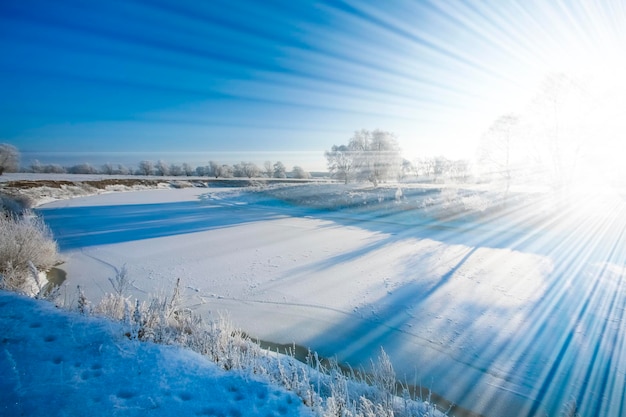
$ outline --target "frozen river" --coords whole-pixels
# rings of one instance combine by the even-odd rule
[[[392,359],[400,379],[429,388],[453,402],[487,417],[554,415],[574,406],[582,416],[626,416],[626,373],[624,264],[626,260],[623,215],[569,217],[537,228],[465,224],[435,225],[411,220],[411,212],[384,216],[375,211],[313,211],[236,189],[189,189],[106,194],[51,203],[39,208],[62,248],[70,288],[79,284],[94,302],[111,289],[107,279],[125,264],[134,283],[134,297],[171,289],[177,277],[182,279],[187,306],[204,314],[227,313],[233,322],[254,337],[283,344],[296,343],[355,366],[367,366],[382,346]]]

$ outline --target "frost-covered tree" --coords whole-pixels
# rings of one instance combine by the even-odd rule
[[[115,172],[116,171],[114,165],[111,163],[106,163],[101,166],[100,172],[103,174],[109,175],[113,175]]]
[[[169,175],[175,176],[179,176],[183,175],[183,170],[181,166],[176,164],[171,164],[169,167]]]
[[[117,165],[115,169],[114,174],[123,175],[127,175],[131,173],[131,169],[121,164],[117,164]]]
[[[44,172],[44,167],[39,160],[35,159],[31,161],[31,165],[30,168],[31,172],[36,173],[40,173]]]
[[[433,172],[435,181],[439,180],[443,178],[449,174],[452,162],[444,156],[438,156],[433,158],[432,157]]]
[[[165,161],[161,160],[159,160],[155,165],[154,169],[155,175],[161,176],[165,176],[169,175],[170,171],[170,167],[169,166]]]
[[[69,172],[73,174],[95,174],[97,173],[97,169],[88,163],[81,163],[83,164],[78,164],[71,167],[70,166]]]
[[[0,146],[0,176],[5,172],[14,172],[18,171],[19,167],[20,159],[20,155],[18,149],[14,146],[3,142]]]
[[[188,163],[183,163],[182,168],[183,172],[185,176],[193,176],[194,174],[194,168]]]
[[[258,177],[260,175],[261,171],[257,165],[252,162],[242,162],[241,165],[241,171],[244,176],[248,178]]]
[[[67,172],[66,168],[58,164],[49,164],[44,166],[44,170],[43,172],[47,173],[62,174]]]
[[[299,166],[294,166],[292,172],[292,176],[293,178],[302,179],[307,179],[311,178],[311,174]]]
[[[273,165],[273,174],[274,178],[286,178],[286,167],[280,160]]]
[[[332,177],[336,178],[343,181],[347,184],[351,178],[354,166],[354,152],[349,149],[347,145],[333,145],[330,151],[326,151],[325,154],[327,161],[328,170]]]
[[[232,178],[234,175],[234,169],[231,165],[224,164],[220,166],[219,172],[219,176],[223,178]]]
[[[139,175],[147,175],[145,176],[153,175],[154,171],[153,163],[152,162],[147,160],[144,160],[139,163],[138,171],[137,171]]]
[[[208,175],[208,172],[207,167],[202,166],[198,166],[195,170],[195,174],[198,176],[203,176]]]
[[[218,177],[223,176],[222,173],[222,166],[218,163],[215,161],[209,161],[209,165],[206,168],[206,174],[207,176],[211,176],[215,178],[220,178]]]
[[[400,149],[394,135],[389,132],[378,130],[371,132],[369,140],[369,146],[363,154],[365,155],[364,164],[360,166],[361,175],[376,186],[380,182],[391,178],[395,178],[400,170],[402,159],[400,155]]]
[[[273,165],[271,161],[265,161],[263,167],[263,173],[266,177],[271,178],[273,177],[274,170],[273,169]]]
[[[329,171],[331,175],[342,180],[347,184],[353,175],[359,180],[370,181],[376,186],[382,181],[396,177],[400,170],[402,162],[400,150],[395,137],[392,133],[380,130],[370,131],[363,129],[354,133],[347,146],[333,146],[330,151],[325,152]]]

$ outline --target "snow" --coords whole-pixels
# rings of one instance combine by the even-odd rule
[[[124,337],[121,325],[104,320],[61,311],[50,304],[22,297],[12,293],[0,292],[0,414],[6,416],[178,416],[183,415],[206,416],[305,416],[312,415],[296,395],[245,375],[223,371],[200,355],[181,348],[132,341]]]
[[[255,338],[283,344],[294,343],[355,366],[367,365],[382,346],[389,355],[400,378],[423,384],[449,400],[487,416],[557,415],[573,400],[583,415],[623,415],[626,366],[623,329],[626,298],[624,287],[624,207],[608,205],[601,217],[563,210],[564,216],[549,217],[543,204],[519,204],[511,214],[483,220],[459,216],[454,200],[480,207],[482,196],[451,189],[444,192],[412,190],[405,186],[374,190],[362,186],[316,186],[283,187],[261,193],[229,188],[154,190],[108,194],[49,203],[40,209],[59,242],[66,262],[61,266],[67,273],[67,298],[73,298],[77,284],[94,303],[111,290],[108,280],[124,264],[134,282],[133,297],[145,298],[150,293],[170,290],[176,278],[182,278],[186,306],[207,317],[225,311],[236,325]],[[325,206],[342,206],[343,210],[327,210]]]

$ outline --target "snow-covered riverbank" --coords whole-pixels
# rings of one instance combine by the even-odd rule
[[[569,402],[576,401],[580,410],[619,410],[625,362],[619,327],[623,322],[624,247],[619,224],[612,221],[581,223],[574,228],[555,225],[553,233],[540,233],[523,227],[510,234],[506,228],[464,227],[426,227],[397,220],[412,213],[381,217],[380,211],[355,210],[329,211],[312,210],[262,194],[250,194],[240,189],[153,190],[96,196],[56,202],[42,207],[41,212],[56,234],[65,255],[68,285],[80,284],[90,298],[97,299],[110,290],[108,280],[124,263],[135,282],[134,296],[170,289],[176,278],[182,278],[187,306],[206,315],[226,310],[236,324],[254,337],[281,343],[294,342],[353,365],[367,364],[382,345],[389,354],[400,376],[425,385],[459,404],[488,415],[524,415],[545,411],[554,416]],[[600,378],[602,395],[589,389],[589,377]],[[532,218],[532,213],[519,213],[522,219]]]

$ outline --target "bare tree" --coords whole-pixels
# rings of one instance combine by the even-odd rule
[[[241,163],[237,163],[232,166],[232,172],[234,177],[239,178],[245,177],[244,167],[243,166],[243,162]]]
[[[6,143],[2,143],[0,146],[0,176],[5,172],[14,172],[18,171],[19,167],[20,159],[20,154],[18,150],[15,146]]]
[[[436,167],[436,158],[434,157],[430,157],[422,159],[421,163],[422,171],[425,176],[430,178],[430,177],[435,175]]]
[[[271,161],[265,161],[263,167],[263,171],[265,176],[272,179],[274,171],[273,166]]]
[[[403,179],[407,177],[409,175],[414,172],[414,167],[411,161],[406,159],[402,160],[401,168],[400,172],[398,176],[399,179]]]
[[[468,160],[460,160],[450,161],[449,172],[450,177],[455,180],[463,182],[467,181],[467,180],[470,175],[470,165]]]

